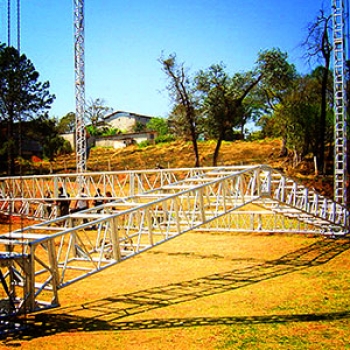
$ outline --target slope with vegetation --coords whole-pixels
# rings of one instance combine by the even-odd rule
[[[319,176],[315,173],[313,159],[307,158],[295,166],[291,156],[280,156],[281,143],[280,139],[266,139],[264,140],[223,142],[218,161],[218,166],[248,165],[267,164],[293,178],[315,188],[320,193],[332,197],[332,176]],[[131,146],[119,149],[105,148],[92,148],[87,164],[88,172],[95,172],[163,168],[183,168],[194,167],[195,159],[191,142],[175,141],[145,147]],[[76,172],[76,163],[75,153],[69,155],[58,157],[54,163],[46,161],[31,163],[31,172],[38,174],[51,172],[55,173]],[[202,141],[198,143],[201,167],[212,166],[216,144],[212,141]]]

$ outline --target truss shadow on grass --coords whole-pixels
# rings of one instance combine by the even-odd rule
[[[122,295],[118,295],[84,304],[80,306],[67,308],[65,314],[58,314],[44,313],[30,316],[22,322],[26,324],[25,330],[16,333],[16,337],[33,338],[64,332],[110,330],[154,329],[174,327],[186,327],[218,324],[257,323],[294,322],[303,322],[333,320],[350,318],[350,312],[292,315],[283,315],[240,317],[210,317],[171,319],[161,319],[138,321],[122,322],[121,319],[131,315],[135,315],[161,308],[209,296],[215,295],[302,270],[314,266],[325,264],[350,248],[350,240],[335,240],[325,239],[306,247],[287,254],[278,259],[251,266],[235,269],[231,271],[205,276],[200,278],[148,289]]]
[[[19,331],[7,333],[7,340],[13,346],[13,341],[20,340],[28,340],[61,333],[65,333],[107,331],[155,330],[177,328],[185,328],[205,326],[216,326],[220,325],[227,326],[237,325],[266,324],[294,323],[301,322],[333,322],[339,320],[350,319],[350,311],[343,312],[308,314],[278,315],[250,316],[204,317],[181,318],[155,319],[137,321],[117,322],[109,322],[100,320],[93,318],[84,318],[67,315],[48,315],[42,314],[37,316],[31,320]]]

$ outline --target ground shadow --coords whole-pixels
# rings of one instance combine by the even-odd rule
[[[21,338],[28,339],[66,332],[85,332],[103,330],[126,330],[200,326],[217,324],[254,323],[303,322],[333,320],[349,318],[349,311],[330,313],[291,315],[279,315],[244,317],[209,317],[170,319],[161,319],[134,321],[121,321],[126,317],[177,304],[233,290],[315,266],[325,264],[350,248],[350,240],[342,239],[324,239],[296,251],[287,254],[278,259],[264,262],[258,264],[221,273],[213,274],[196,279],[142,290],[132,293],[116,295],[81,305],[60,310],[60,314],[44,313],[28,316],[24,319],[10,321],[4,325],[7,331],[3,333],[3,338],[19,339]],[[17,331],[11,332],[11,326]]]

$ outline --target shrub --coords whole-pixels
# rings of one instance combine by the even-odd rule
[[[256,131],[254,131],[249,134],[246,139],[248,141],[253,141],[260,140],[264,138],[262,131],[258,130]]]
[[[109,136],[118,135],[116,134],[120,133],[119,129],[115,128],[107,128],[102,131],[102,135],[100,136]]]
[[[172,135],[167,134],[165,135],[159,135],[155,140],[155,142],[156,144],[161,143],[171,142],[175,141],[175,137]]]
[[[146,141],[140,141],[142,142],[138,143],[138,147],[140,148],[144,148],[150,146],[150,144],[148,140],[144,140]]]

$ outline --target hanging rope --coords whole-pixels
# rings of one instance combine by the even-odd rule
[[[345,26],[345,35],[346,39],[345,41],[346,55],[346,59],[349,60],[350,56],[350,44],[349,46],[350,38],[350,28],[349,21],[350,11],[350,7],[349,0],[348,0],[344,2],[345,10],[345,19],[346,17]]]
[[[22,106],[22,102],[23,101],[19,100],[18,109],[19,131],[19,165],[20,185],[20,189],[22,199],[24,191],[23,186],[23,182],[22,175],[23,177],[22,156],[23,139],[22,136],[22,116],[21,112]],[[17,48],[19,56],[21,55],[21,28],[20,22],[21,18],[20,13],[20,0],[17,0]],[[20,229],[23,234],[24,225],[23,220],[24,213],[22,211],[20,214]],[[22,256],[23,260],[22,264],[25,265],[24,250],[24,245],[22,245]],[[25,325],[27,321],[27,313],[25,310],[23,321]],[[23,299],[26,297],[23,293]],[[22,90],[22,85],[19,89]],[[21,85],[23,84],[20,82]],[[29,283],[29,281],[26,282]],[[23,236],[22,239],[23,241]]]
[[[17,0],[17,49],[20,54],[21,49],[20,46],[21,37],[20,28],[21,30],[20,22],[21,18],[20,13],[20,0]]]
[[[8,25],[7,29],[8,33],[7,32],[8,38],[8,46],[12,45],[11,44],[11,0],[8,0],[7,13],[7,19]]]

